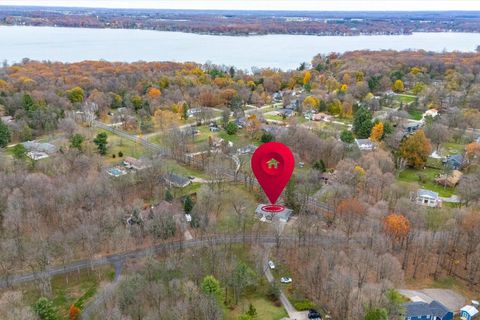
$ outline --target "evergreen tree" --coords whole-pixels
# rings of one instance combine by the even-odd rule
[[[355,139],[354,138],[353,133],[350,131],[345,129],[341,132],[340,137],[341,141],[342,141],[349,144],[353,143]]]
[[[71,147],[79,150],[80,151],[82,151],[82,145],[85,139],[86,138],[82,135],[77,133],[78,134],[74,134],[70,139],[70,145]]]
[[[172,202],[174,198],[170,190],[166,190],[165,195],[165,200],[169,202]]]
[[[11,137],[10,131],[7,125],[0,121],[0,148],[3,148],[7,146],[10,141]]]
[[[190,196],[186,196],[184,202],[184,211],[186,214],[190,214],[193,209],[194,205],[194,204]]]
[[[107,143],[108,145],[107,138],[108,138],[106,133],[104,132],[100,132],[102,133],[97,134],[96,138],[92,141],[97,145],[98,152],[102,155],[105,155],[107,152]]]
[[[369,138],[373,126],[372,117],[372,113],[364,107],[360,107],[355,114],[353,122],[353,127],[352,129],[354,134],[359,138],[364,139]]]

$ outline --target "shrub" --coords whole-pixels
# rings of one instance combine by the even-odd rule
[[[299,311],[304,311],[315,308],[315,307],[314,303],[308,300],[304,300],[300,301],[295,301],[293,304],[294,307]]]

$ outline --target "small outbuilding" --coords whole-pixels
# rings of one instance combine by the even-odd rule
[[[419,205],[421,205],[431,207],[441,207],[442,202],[440,198],[438,193],[430,190],[422,189],[418,189],[414,197],[415,202]]]
[[[467,305],[460,309],[460,315],[461,319],[466,320],[471,320],[477,317],[479,313],[478,309],[475,307],[471,305]]]

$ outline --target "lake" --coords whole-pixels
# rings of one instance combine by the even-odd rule
[[[480,33],[415,33],[411,35],[398,35],[388,36],[384,35],[343,37],[339,36],[270,35],[244,37],[204,35],[176,32],[165,32],[145,30],[119,29],[96,29],[12,26],[0,26],[0,61],[6,60],[10,63],[19,62],[23,58],[68,62],[87,60],[100,60],[132,62],[141,60],[146,61],[192,61],[200,63],[211,62],[217,64],[233,65],[240,68],[249,70],[253,67],[271,67],[285,69],[296,68],[302,62],[310,62],[313,56],[319,53],[340,52],[363,49],[375,50],[388,49],[400,50],[417,49],[439,52],[444,51],[456,51],[473,52],[480,43]]]

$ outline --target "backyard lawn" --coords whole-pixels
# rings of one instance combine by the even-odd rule
[[[118,136],[106,131],[102,130],[98,130],[98,133],[102,132],[106,132],[108,137],[107,140],[107,153],[105,156],[105,161],[110,164],[116,163],[120,162],[122,158],[119,158],[118,153],[121,152],[123,153],[123,158],[129,156],[136,158],[140,158],[145,155],[146,151],[144,147],[129,140]],[[115,158],[112,157],[115,153]]]
[[[433,191],[438,192],[441,197],[448,197],[452,196],[455,192],[454,188],[445,187],[438,184],[434,182],[434,178],[438,175],[441,174],[441,170],[431,168],[427,168],[423,170],[418,170],[409,168],[402,171],[399,175],[398,180],[406,182],[415,183],[421,188],[427,189]],[[423,184],[420,180],[419,175],[423,175],[425,177],[425,181]]]
[[[288,315],[282,306],[277,306],[273,303],[261,295],[257,294],[253,294],[253,295],[242,298],[234,310],[226,309],[225,318],[227,320],[236,320],[243,314],[247,313],[250,303],[254,306],[257,312],[257,316],[256,319],[269,320],[279,320],[285,317],[288,317]]]
[[[113,281],[114,271],[113,267],[109,266],[107,267],[98,268],[93,271],[89,270],[83,270],[79,272],[74,272],[67,275],[54,276],[51,282],[52,288],[52,300],[54,305],[58,311],[59,319],[69,319],[69,309],[72,303],[82,309],[86,304],[96,293],[101,281]],[[25,300],[28,304],[33,305],[41,296],[40,292],[33,284],[29,284],[22,288]]]

